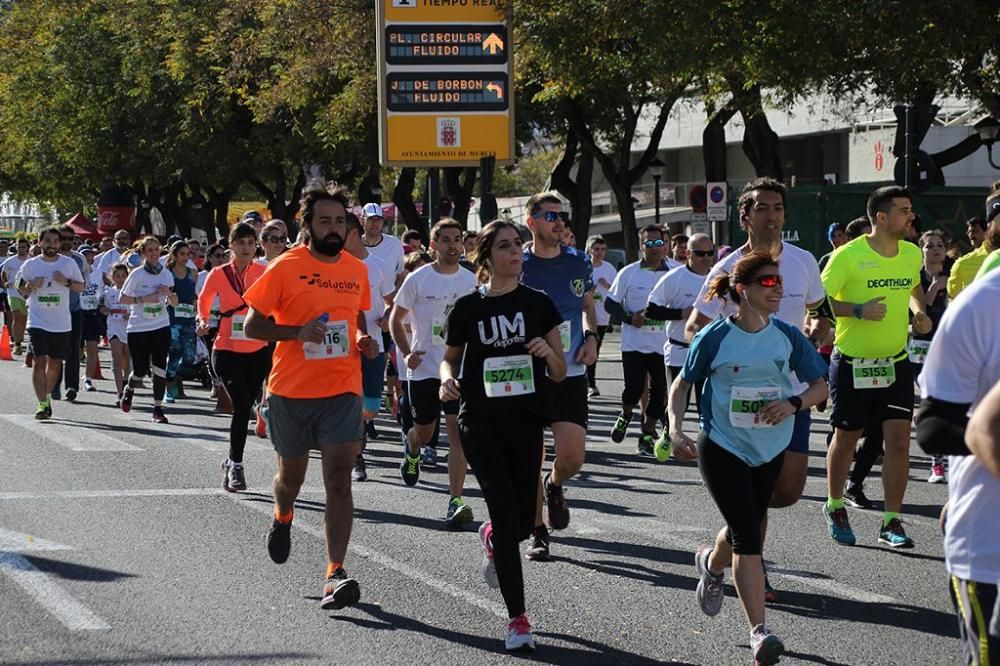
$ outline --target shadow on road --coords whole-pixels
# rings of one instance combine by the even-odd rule
[[[289,652],[258,654],[235,654],[228,651],[226,654],[214,655],[199,654],[195,655],[178,655],[166,654],[139,656],[130,654],[126,662],[119,658],[110,659],[90,658],[59,660],[46,659],[37,661],[4,661],[5,666],[76,666],[110,666],[124,663],[137,664],[190,663],[194,664],[220,662],[229,663],[300,663],[305,659],[320,659],[329,656],[317,653]]]
[[[30,561],[36,568],[46,573],[54,575],[66,580],[97,582],[114,582],[122,579],[135,577],[132,574],[61,561],[34,555],[25,554],[24,557]]]

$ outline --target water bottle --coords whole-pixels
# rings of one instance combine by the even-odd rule
[[[325,345],[324,344],[320,344],[308,342],[303,342],[303,349],[306,358],[315,357],[319,357],[322,355],[322,351]],[[329,321],[330,315],[327,313],[323,313],[319,318],[321,322],[325,324]]]

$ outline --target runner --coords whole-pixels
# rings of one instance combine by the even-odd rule
[[[171,337],[166,370],[166,386],[165,401],[172,404],[179,398],[185,398],[180,373],[194,366],[196,354],[195,318],[197,302],[196,283],[198,270],[190,268],[191,254],[189,245],[184,240],[177,240],[171,246],[165,264],[173,279],[172,289],[178,300],[176,305],[168,306]]]
[[[986,233],[989,220],[977,217],[969,219],[966,223],[966,234],[973,250],[959,258],[952,267],[947,286],[949,298],[954,298],[972,282],[990,251],[986,238]]]
[[[131,361],[128,347],[127,324],[130,314],[130,309],[120,302],[121,290],[129,273],[129,267],[122,263],[113,266],[111,274],[112,284],[105,289],[103,295],[104,313],[107,317],[107,336],[111,350],[112,362],[112,371],[116,387],[116,407],[120,407],[120,403],[123,393],[124,384],[131,371]]]
[[[162,408],[166,385],[168,352],[171,344],[171,331],[170,320],[166,306],[177,306],[179,302],[177,295],[173,293],[174,278],[169,270],[165,270],[159,260],[161,245],[155,237],[147,236],[139,244],[143,261],[141,266],[132,270],[122,286],[118,300],[120,304],[131,306],[127,326],[128,346],[131,359],[132,371],[123,389],[119,407],[124,413],[131,411],[134,393],[133,385],[151,372],[154,404],[152,418],[154,422],[162,424],[169,423]]]
[[[277,219],[273,219],[265,224],[260,234],[261,245],[264,251],[264,256],[260,261],[265,266],[275,259],[287,250],[288,246],[288,233],[286,224],[281,220]]]
[[[623,267],[616,277],[604,303],[605,310],[622,321],[621,342],[621,355],[624,378],[624,388],[621,395],[622,408],[611,432],[612,441],[619,443],[623,441],[634,411],[649,381],[649,395],[637,447],[637,455],[653,457],[656,437],[656,426],[665,414],[666,378],[663,352],[667,337],[664,320],[646,319],[645,310],[650,293],[655,285],[669,270],[664,258],[665,246],[662,229],[655,225],[648,225],[639,232],[639,240],[643,255],[641,260]]]
[[[443,411],[449,443],[448,468],[450,497],[445,519],[449,526],[463,525],[473,519],[472,510],[462,498],[467,465],[461,445],[457,419],[459,406],[457,401],[441,402],[439,395],[440,381],[439,370],[445,346],[441,331],[449,310],[459,297],[472,291],[476,284],[475,275],[458,265],[462,252],[461,226],[455,220],[444,218],[431,229],[431,245],[436,254],[435,262],[407,276],[396,295],[390,319],[391,336],[404,358],[414,425],[407,433],[407,445],[400,468],[401,477],[406,484],[412,486],[418,482],[422,447],[428,446]],[[413,333],[412,340],[407,340],[403,321],[411,314]]]
[[[830,368],[832,411],[830,421],[836,430],[827,455],[828,500],[822,509],[832,538],[842,545],[855,545],[855,536],[850,526],[843,496],[844,486],[858,439],[871,417],[882,421],[885,455],[881,475],[885,492],[884,511],[878,535],[879,543],[895,548],[912,548],[914,544],[898,519],[908,478],[910,429],[914,398],[913,371],[906,352],[909,311],[913,309],[912,328],[918,335],[931,331],[920,280],[921,256],[918,247],[902,241],[912,214],[911,194],[901,187],[885,187],[875,190],[868,199],[867,212],[874,231],[847,244],[836,252],[823,272],[823,280],[837,318],[836,345]]]
[[[80,302],[80,293],[72,290],[69,294],[69,300],[72,326],[71,330],[69,350],[59,380],[53,390],[52,394],[54,399],[60,399],[60,383],[64,384],[66,401],[74,402],[80,389],[80,362],[81,358],[83,314]],[[72,259],[77,265],[85,281],[89,278],[89,267],[83,255],[73,249],[75,234],[66,224],[59,227],[61,242],[60,250],[61,254]]]
[[[996,664],[1000,658],[1000,605],[997,601],[997,584],[1000,579],[1000,453],[1000,355],[996,332],[1000,319],[997,308],[1000,298],[1000,272],[993,271],[964,290],[942,317],[939,330],[931,344],[921,378],[922,400],[917,420],[917,441],[925,452],[934,455],[947,454],[950,472],[944,546],[949,588],[958,619],[965,664],[981,666]]]
[[[668,258],[672,259],[680,264],[684,264],[687,263],[689,247],[688,247],[690,238],[687,235],[679,234],[671,238],[672,248],[672,252]]]
[[[362,210],[362,221],[365,231],[363,241],[368,250],[377,256],[396,276],[396,282],[397,288],[402,281],[404,249],[401,242],[394,236],[383,233],[384,224],[383,211],[381,206],[375,203],[367,203]]]
[[[986,199],[986,218],[989,224],[987,231],[986,242],[991,251],[987,256],[976,275],[977,280],[1000,265],[1000,181],[994,184],[994,189]]]
[[[125,230],[117,230],[114,235],[114,247],[101,254],[95,261],[96,270],[104,277],[104,282],[105,286],[111,285],[111,273],[115,265],[123,262],[122,257],[128,253],[130,249],[131,239],[129,232]]]
[[[49,227],[40,231],[39,238],[42,254],[25,261],[15,279],[20,292],[28,303],[27,327],[34,356],[32,379],[38,405],[36,420],[44,420],[52,417],[51,399],[62,370],[62,361],[68,357],[72,325],[68,294],[81,292],[84,287],[83,276],[75,261],[60,254],[61,234],[59,228]]]
[[[99,273],[94,269],[94,249],[88,243],[80,246],[79,251],[84,257],[88,267],[85,277],[85,286],[80,295],[82,341],[85,346],[86,362],[86,368],[83,389],[89,393],[97,390],[93,383],[93,378],[97,373],[99,362],[98,342],[105,331],[105,323],[104,316],[100,309],[100,304],[103,296],[104,288],[103,280]]]
[[[364,313],[370,306],[366,268],[360,261],[342,251],[346,230],[347,199],[342,189],[315,187],[305,190],[301,204],[306,243],[284,252],[246,292],[243,299],[250,306],[244,329],[248,338],[277,342],[268,383],[271,438],[279,459],[273,490],[275,502],[274,519],[267,538],[268,555],[276,564],[286,562],[290,553],[293,507],[305,478],[311,449],[321,450],[324,487],[326,491],[324,524],[328,562],[321,604],[322,609],[340,609],[358,602],[361,593],[357,581],[348,577],[343,565],[353,522],[351,471],[359,451],[362,431],[362,387],[359,352],[371,358],[376,354],[376,343],[366,334]]]
[[[775,316],[783,306],[783,279],[776,260],[766,253],[748,253],[731,267],[729,274],[717,273],[707,291],[715,299],[727,298],[738,305],[738,313],[707,325],[693,340],[682,373],[673,383],[669,397],[671,436],[679,460],[698,458],[702,478],[727,524],[717,535],[714,546],[702,546],[694,557],[699,580],[695,594],[702,611],[710,617],[719,614],[724,598],[724,571],[731,561],[737,592],[750,628],[750,645],[756,665],[775,664],[785,649],[783,643],[765,625],[765,581],[762,557],[762,534],[772,493],[796,425],[793,415],[820,402],[827,397],[826,366],[807,338],[795,327]],[[691,385],[705,380],[705,404],[697,446],[683,431],[684,404]],[[809,385],[803,393],[797,389],[801,380]]]
[[[392,305],[395,288],[395,276],[382,261],[367,249],[362,242],[364,230],[356,215],[349,212],[345,248],[351,255],[365,263],[368,273],[371,307],[365,314],[367,330],[373,333],[388,330],[388,307]],[[374,419],[380,409],[385,385],[386,352],[381,334],[372,336],[378,346],[378,354],[372,359],[362,358],[363,416],[365,420],[365,434],[362,439],[362,450],[355,462],[351,477],[355,481],[367,481],[366,465],[363,454],[369,436],[374,430]]]
[[[834,222],[829,225],[827,233],[828,240],[832,248],[831,252],[824,255],[820,259],[818,264],[821,271],[828,262],[834,251],[835,251],[849,240],[846,230],[846,226],[842,223],[838,222]]]
[[[540,482],[534,526],[525,556],[529,560],[546,561],[550,556],[549,534],[543,519],[542,502],[547,506],[548,526],[557,530],[566,528],[571,518],[562,487],[580,471],[585,457],[585,441],[588,412],[586,367],[597,361],[597,321],[593,296],[593,270],[587,256],[581,252],[561,245],[562,232],[569,216],[561,210],[561,201],[555,193],[545,192],[532,196],[526,204],[526,223],[532,234],[531,249],[525,248],[521,279],[525,285],[544,292],[553,300],[563,319],[559,329],[566,362],[566,379],[557,387],[547,385],[547,392],[553,403],[554,420],[550,425],[554,438],[555,457],[551,470]]]
[[[14,355],[21,355],[24,351],[23,345],[25,328],[27,323],[27,304],[15,285],[15,279],[20,269],[29,258],[30,242],[26,239],[22,238],[17,240],[16,247],[17,254],[4,259],[0,269],[0,282],[7,291],[11,315],[10,335],[14,346],[13,351]]]
[[[238,223],[230,232],[229,243],[233,257],[230,262],[220,265],[210,271],[197,300],[198,319],[196,333],[202,337],[211,333],[212,309],[216,306],[221,308],[218,332],[213,344],[212,363],[215,373],[222,381],[233,405],[229,429],[230,448],[228,457],[222,464],[223,488],[231,493],[247,490],[244,466],[244,452],[254,401],[260,386],[271,369],[271,348],[267,343],[247,338],[243,329],[248,309],[242,295],[264,272],[264,267],[254,260],[257,244],[253,226],[247,223]]]
[[[491,518],[478,529],[484,551],[483,574],[488,585],[501,590],[509,616],[505,649],[534,651],[535,645],[525,607],[524,583],[518,545],[532,532],[544,446],[543,433],[550,416],[546,395],[550,382],[560,382],[565,376],[565,358],[561,346],[559,323],[563,320],[549,297],[518,282],[523,262],[522,241],[515,224],[495,220],[480,232],[473,257],[483,286],[457,300],[445,323],[447,346],[441,366],[441,401],[460,400],[461,443],[479,482]]]
[[[671,384],[680,373],[686,360],[689,344],[684,339],[685,322],[691,313],[698,294],[702,291],[707,275],[712,267],[716,251],[711,238],[705,233],[696,233],[687,240],[686,264],[669,272],[661,277],[650,292],[644,314],[651,320],[666,321],[666,338],[663,348],[663,359]],[[669,418],[667,424],[654,446],[654,455],[658,461],[664,462],[670,458],[672,451],[669,435]],[[701,415],[702,393],[702,383],[697,383],[694,388],[697,410]],[[685,395],[685,412],[691,396]]]
[[[610,315],[604,307],[604,301],[618,272],[611,263],[604,260],[607,249],[606,241],[601,235],[588,237],[586,250],[591,260],[593,271],[595,312],[597,321],[597,355],[599,359],[600,351],[604,338],[610,324]],[[600,392],[596,384],[596,372],[598,360],[587,366],[588,388],[588,397],[599,397]]]

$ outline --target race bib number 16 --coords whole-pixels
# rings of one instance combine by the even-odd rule
[[[320,344],[308,343],[303,344],[304,355],[307,360],[318,360],[343,357],[349,354],[349,330],[347,321],[327,322],[324,342]]]

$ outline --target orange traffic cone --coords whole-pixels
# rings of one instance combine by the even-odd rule
[[[0,335],[0,360],[13,360],[11,349],[9,329],[7,326],[3,326]]]

